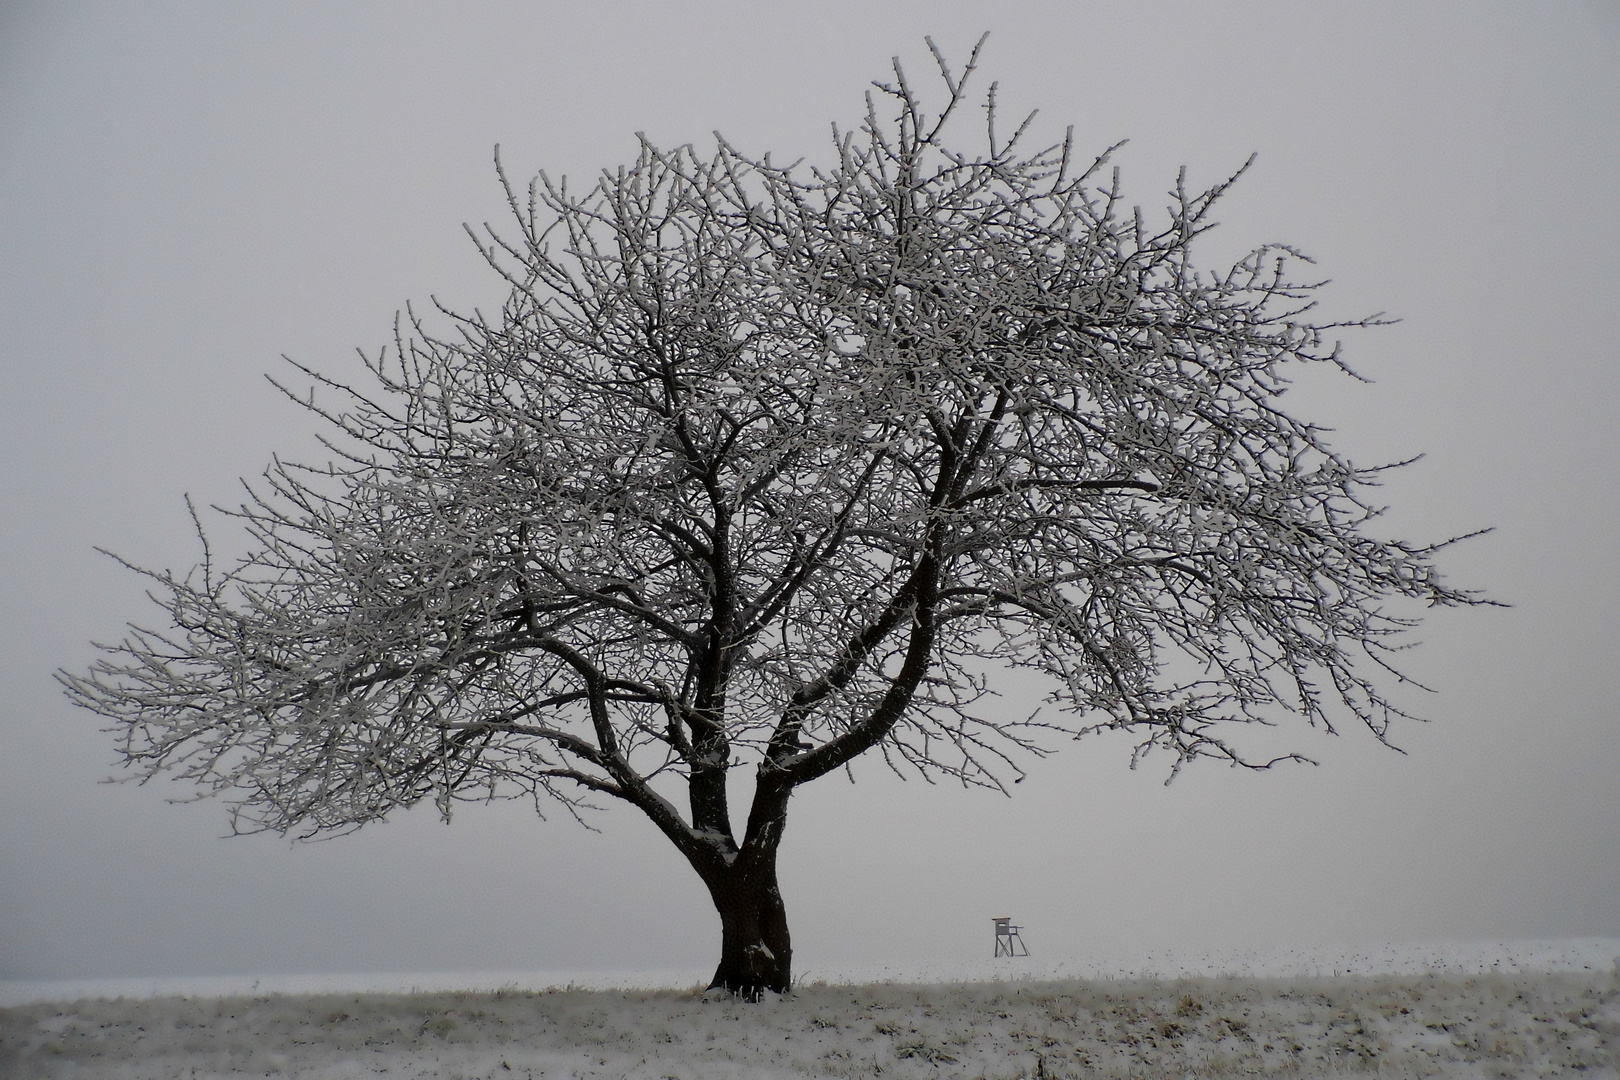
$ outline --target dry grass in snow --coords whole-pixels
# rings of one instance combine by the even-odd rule
[[[1218,978],[927,985],[813,986],[754,1005],[679,991],[581,991],[267,996],[205,999],[178,997],[38,1003],[0,1011],[0,1076],[22,1078],[119,1078],[123,1080],[230,1077],[421,1078],[460,1080],[866,1077],[972,1078],[1326,1076],[1466,1077],[1570,1075],[1620,1077],[1620,985],[1609,971],[1289,979]]]

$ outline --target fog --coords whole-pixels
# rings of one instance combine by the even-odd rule
[[[188,567],[199,554],[182,497],[229,504],[272,457],[313,453],[311,421],[263,381],[289,358],[340,374],[386,341],[407,300],[492,306],[503,294],[461,229],[505,214],[491,150],[522,180],[540,169],[584,180],[634,157],[638,130],[663,146],[724,136],[747,152],[815,161],[829,152],[829,123],[859,120],[864,88],[899,54],[920,81],[930,70],[926,33],[957,63],[989,29],[982,70],[1009,116],[1039,107],[1038,130],[1095,152],[1128,137],[1118,157],[1129,196],[1154,213],[1185,163],[1192,185],[1212,184],[1258,153],[1203,248],[1206,267],[1267,241],[1289,242],[1318,260],[1330,316],[1389,312],[1399,324],[1346,337],[1347,360],[1373,382],[1305,381],[1290,398],[1295,412],[1336,426],[1335,443],[1359,463],[1427,455],[1389,480],[1385,533],[1427,541],[1494,526],[1442,559],[1449,578],[1514,606],[1431,613],[1406,666],[1426,686],[1399,699],[1430,722],[1400,726],[1394,753],[1360,730],[1282,729],[1273,736],[1321,763],[1255,774],[1202,765],[1166,787],[1162,763],[1130,771],[1128,739],[1089,738],[1032,767],[1013,798],[894,779],[875,762],[800,790],[780,863],[800,967],[858,958],[951,959],[989,951],[991,917],[1011,914],[1042,956],[1254,944],[1620,936],[1620,739],[1615,682],[1620,605],[1616,318],[1620,295],[1620,16],[1607,2],[1019,3],[682,4],[12,4],[0,12],[0,566],[0,979],[286,972],[698,968],[718,954],[719,926],[699,881],[651,826],[625,807],[595,818],[598,833],[512,805],[462,810],[448,828],[426,809],[324,844],[227,837],[225,809],[171,783],[100,785],[116,771],[112,738],[63,700],[50,673],[90,663],[91,645],[153,615],[141,581],[93,547],[154,567]]]

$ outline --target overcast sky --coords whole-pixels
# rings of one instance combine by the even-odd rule
[[[472,969],[703,968],[718,955],[719,924],[695,875],[638,814],[610,811],[596,834],[510,806],[462,811],[448,828],[424,810],[325,844],[228,838],[221,803],[168,804],[189,792],[172,784],[112,785],[113,741],[60,697],[50,672],[89,664],[90,644],[149,616],[140,581],[91,549],[100,544],[151,567],[189,567],[197,553],[182,497],[225,502],[275,454],[311,450],[310,418],[278,399],[261,377],[289,357],[335,371],[382,343],[406,300],[490,305],[502,295],[461,229],[502,215],[491,149],[522,179],[541,169],[582,179],[634,157],[638,130],[665,146],[723,135],[748,152],[824,157],[830,121],[858,121],[864,89],[899,53],[919,79],[930,69],[924,33],[957,61],[990,29],[983,65],[1009,113],[1039,107],[1042,130],[1094,150],[1129,137],[1119,159],[1131,198],[1157,211],[1181,163],[1203,185],[1260,156],[1225,206],[1207,264],[1273,240],[1303,247],[1331,279],[1330,315],[1398,314],[1401,324],[1350,338],[1348,359],[1375,382],[1302,386],[1295,410],[1338,426],[1337,444],[1359,462],[1429,455],[1388,484],[1387,534],[1427,540],[1495,525],[1444,560],[1454,583],[1487,588],[1514,608],[1437,613],[1408,666],[1438,693],[1401,699],[1433,722],[1396,731],[1402,757],[1358,731],[1289,733],[1320,765],[1253,775],[1206,765],[1165,788],[1160,769],[1128,770],[1129,742],[1097,738],[1036,766],[1014,799],[897,781],[871,766],[806,787],[795,800],[780,865],[800,970],[857,957],[954,960],[988,950],[991,916],[1012,915],[1045,957],[1171,948],[1620,935],[1620,500],[1617,496],[1620,281],[1620,10],[1611,1],[894,3],[84,3],[0,4],[0,978]]]

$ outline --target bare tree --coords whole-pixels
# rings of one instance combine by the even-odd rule
[[[84,675],[61,674],[72,700],[113,720],[127,764],[143,779],[168,773],[230,798],[235,830],[317,833],[352,829],[413,803],[524,797],[581,811],[604,798],[633,804],[679,849],[709,889],[724,928],[714,985],[747,994],[789,986],[792,948],[775,866],[792,791],[874,750],[894,768],[1004,790],[1022,756],[1101,728],[1135,733],[1139,749],[1265,768],[1227,740],[1236,724],[1354,717],[1381,739],[1398,710],[1374,684],[1411,621],[1385,609],[1392,597],[1450,606],[1484,601],[1439,581],[1429,546],[1373,538],[1365,490],[1380,470],[1355,466],[1278,405],[1291,365],[1344,369],[1327,325],[1310,321],[1314,284],[1294,278],[1297,252],[1268,246],[1212,277],[1193,268],[1189,250],[1230,181],[1195,194],[1178,185],[1161,224],[1124,205],[1107,156],[1078,163],[1069,141],[1032,153],[997,127],[991,86],[985,140],[975,151],[950,150],[941,132],[965,106],[973,60],[957,75],[934,50],[947,101],[931,114],[897,67],[823,168],[782,167],[719,142],[711,155],[643,143],[639,158],[580,194],[541,175],[524,196],[503,177],[517,231],[472,233],[511,291],[499,315],[406,312],[362,387],[300,368],[321,390],[293,396],[322,419],[334,462],[313,468],[277,461],[235,516],[251,552],[225,569],[209,555],[185,577],[148,571],[170,629],[132,629]],[[985,702],[996,675],[1014,666],[1039,671],[1051,690],[1046,708],[1025,720]],[[751,768],[755,793],[739,836],[728,805],[727,776]]]

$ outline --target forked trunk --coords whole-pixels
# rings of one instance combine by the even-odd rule
[[[722,929],[721,958],[710,985],[749,1000],[758,1000],[766,990],[784,994],[791,987],[791,941],[784,904],[776,881],[774,850],[762,861],[709,887],[721,919]]]
[[[782,994],[790,990],[792,951],[786,912],[777,881],[776,858],[785,825],[790,787],[762,783],[756,790],[742,847],[731,860],[723,863],[710,862],[698,866],[723,924],[721,958],[710,986],[756,1001],[766,990]]]

